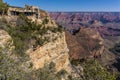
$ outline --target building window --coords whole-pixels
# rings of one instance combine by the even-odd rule
[[[11,11],[11,15],[15,15],[15,12],[13,11]]]
[[[35,12],[38,12],[38,9],[34,9]]]
[[[38,14],[36,14],[36,18],[38,19]]]

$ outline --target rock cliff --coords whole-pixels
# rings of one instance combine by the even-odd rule
[[[0,29],[0,48],[8,50],[6,51],[10,53],[8,54],[11,54],[13,49],[14,49],[13,41],[10,35],[5,31]]]
[[[54,69],[55,67],[55,71],[52,73],[55,75],[57,75],[53,73],[56,73],[62,70],[64,70],[68,72],[69,73],[71,73],[71,65],[69,60],[69,56],[68,52],[69,52],[65,38],[65,33],[61,27],[60,29],[60,26],[56,24],[54,20],[51,19],[47,12],[44,11],[41,13],[42,15],[41,19],[42,21],[40,25],[36,25],[34,22],[33,24],[27,19],[24,20],[24,17],[20,17],[20,19],[18,19],[18,17],[9,17],[10,22],[13,18],[14,18],[13,22],[16,24],[11,26],[11,24],[7,19],[9,18],[5,16],[1,18],[0,23],[0,52],[2,51],[1,55],[4,55],[2,56],[7,58],[5,59],[11,59],[9,60],[13,62],[8,62],[4,63],[4,59],[1,57],[0,58],[4,64],[4,65],[3,65],[1,65],[2,71],[1,70],[0,69],[0,75],[2,75],[4,79],[5,75],[9,78],[7,79],[19,79],[21,78],[21,80],[30,80],[28,76],[27,78],[26,75],[29,75],[33,74],[33,76],[35,72],[40,73],[36,71],[43,69],[45,66],[46,65],[50,65],[50,63],[54,63],[55,64]],[[36,80],[41,76],[38,76],[38,78],[35,74],[36,77],[31,76],[31,79]],[[11,69],[10,72],[6,66],[4,70],[4,66],[8,64],[9,69]],[[9,74],[5,74],[5,70],[9,71],[7,73]],[[6,51],[3,50],[6,49],[9,54],[6,54]],[[21,77],[22,75],[24,76],[23,79]],[[14,71],[15,73],[15,74],[13,73]],[[10,77],[8,75],[10,74]],[[13,75],[15,76],[11,77]],[[5,21],[2,20],[4,19]],[[24,21],[27,20],[26,22]],[[20,70],[21,72],[18,71]],[[17,28],[16,26],[17,24]],[[13,70],[12,68],[13,66]]]
[[[73,35],[68,32],[66,32],[66,39],[68,46],[69,50],[70,58],[76,59],[80,59],[90,57],[95,57],[99,56],[103,53],[104,49],[103,41],[104,41],[101,37],[99,33],[96,31],[89,28],[81,28],[79,32],[74,35]]]
[[[38,34],[34,36],[40,37],[38,38],[44,40],[43,45],[37,45],[35,49],[33,48],[33,44],[34,45],[36,40],[34,39],[29,39],[30,42],[29,47],[26,51],[25,53],[30,59],[29,61],[33,63],[33,69],[37,70],[44,67],[44,65],[48,64],[52,62],[55,63],[55,68],[57,72],[63,69],[64,69],[69,72],[70,72],[70,70],[69,53],[68,55],[69,50],[68,50],[65,38],[65,32],[63,31],[61,32],[57,31],[58,27],[59,27],[55,22],[55,21],[51,19],[47,12],[43,11],[41,11],[41,17],[42,23],[40,25],[41,28],[45,27],[44,28],[45,32],[42,31],[42,35]],[[0,32],[2,35],[3,31],[5,35],[0,37],[1,41],[0,40],[1,46],[5,47],[2,45],[4,44],[5,46],[8,39],[9,39],[13,40],[12,39],[9,34],[11,34],[10,31],[8,35],[4,30]],[[17,24],[17,22],[24,22],[24,24],[26,24],[24,20],[20,18],[21,19],[17,19],[19,17],[15,17],[16,19],[14,19],[15,24]],[[33,33],[29,33],[33,35],[35,32],[34,30]],[[19,41],[18,43],[14,42],[14,44],[19,44]],[[9,20],[13,19],[11,18],[13,17],[9,17],[10,18]],[[16,53],[20,54],[20,50],[19,52]],[[4,19],[8,18],[6,17],[6,15]],[[14,39],[15,36],[12,35]],[[5,25],[6,27],[7,29],[7,25]],[[23,36],[22,34],[19,35]],[[20,48],[20,45],[16,45],[19,46]],[[8,21],[7,23],[9,24]],[[27,44],[26,42],[25,45]],[[18,31],[20,31],[19,29]],[[29,35],[28,37],[30,37]],[[17,38],[19,38],[18,36]],[[15,38],[14,40],[16,40]],[[22,44],[21,42],[20,44]],[[54,30],[55,29],[57,30]]]
[[[69,51],[67,47],[67,45],[65,39],[65,34],[64,32],[62,33],[51,33],[48,35],[45,36],[49,36],[51,38],[49,42],[42,46],[38,48],[34,51],[30,53],[27,54],[30,56],[30,57],[33,63],[33,67],[36,69],[43,68],[45,64],[49,64],[50,62],[54,62],[55,64],[55,69],[58,71],[62,70],[60,69],[64,69],[68,71],[69,71],[69,64],[70,66],[69,60],[69,56],[68,51]]]

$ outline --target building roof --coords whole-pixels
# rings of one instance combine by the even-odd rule
[[[14,8],[18,8],[23,9],[23,7],[12,6],[8,6]]]

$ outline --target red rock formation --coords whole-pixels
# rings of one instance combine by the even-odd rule
[[[68,47],[70,51],[69,50],[70,58],[75,59],[80,59],[90,57],[96,57],[100,56],[103,52],[104,48],[103,44],[103,40],[98,32],[95,31],[89,28],[84,28],[86,29],[82,28],[81,29],[76,35],[72,35],[68,32],[66,32],[66,40]]]
[[[62,25],[69,30],[79,27],[89,27],[95,30],[99,31],[102,36],[120,36],[120,13],[115,13],[109,12],[105,13],[101,12],[96,13],[94,12],[78,12],[62,13],[60,12],[56,13],[52,12],[54,13],[50,13],[50,15],[52,18],[56,20],[56,22],[57,22]],[[112,29],[109,29],[110,28]]]

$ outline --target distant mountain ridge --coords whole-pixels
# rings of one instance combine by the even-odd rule
[[[52,18],[58,23],[65,27],[67,30],[71,31],[73,29],[78,29],[80,27],[89,27],[95,30],[99,31],[102,36],[120,36],[120,30],[119,32],[120,26],[120,12],[51,12],[49,13]]]

